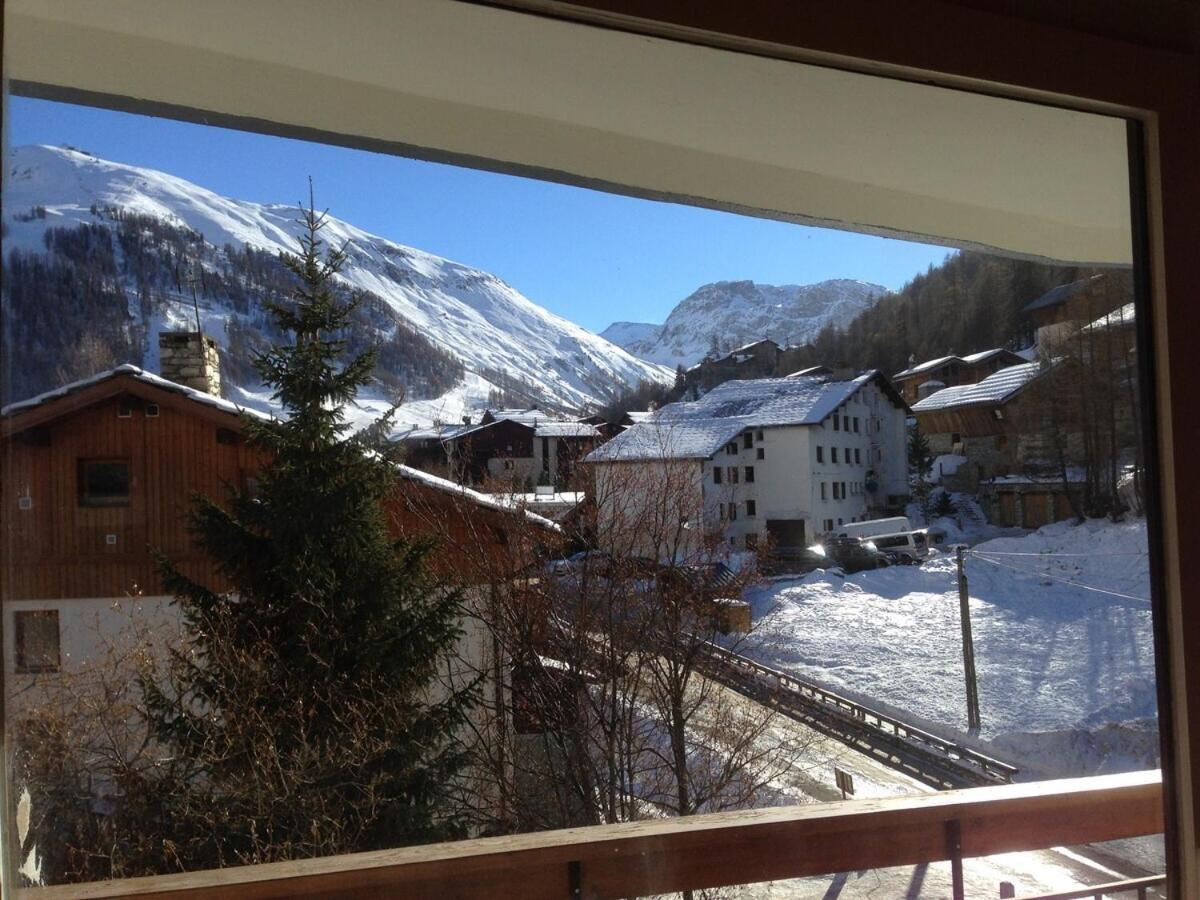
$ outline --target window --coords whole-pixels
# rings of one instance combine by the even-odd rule
[[[727,455],[737,455],[738,449],[736,442],[733,442],[726,445],[726,451]]]
[[[755,472],[753,466],[746,466],[745,469],[745,479],[744,479],[746,483],[753,483],[755,480]]]
[[[747,500],[745,503],[745,513],[748,518],[756,515],[756,500]]]
[[[729,482],[736,485],[739,481],[739,472],[737,466],[730,466],[727,473]]]
[[[824,522],[824,530],[827,532],[832,532],[833,528],[833,519],[825,519]]]
[[[851,464],[852,454],[851,448],[847,447],[845,451],[844,459],[847,465]]]
[[[762,429],[758,429],[755,436],[756,440],[761,442],[764,438],[764,434]]]
[[[15,668],[18,673],[43,673],[60,671],[60,640],[58,610],[14,611],[15,651]]]
[[[819,464],[824,462],[824,448],[819,445],[816,448],[816,460]]]
[[[832,498],[835,502],[840,499],[839,487],[840,483],[838,482],[832,482]]]
[[[130,502],[130,465],[127,459],[95,459],[79,461],[78,501],[80,506],[91,507],[116,506],[128,506]]]
[[[720,503],[718,509],[720,519],[724,520],[726,516],[726,508],[724,503]]]
[[[753,433],[747,431],[743,436],[743,445],[745,449],[749,449],[753,446],[754,438]]]
[[[824,501],[827,499],[827,487],[825,482],[820,482],[820,492],[821,500]]]
[[[860,448],[854,448],[854,461],[856,465],[861,464],[861,452]]]
[[[745,535],[745,546],[747,550],[753,550],[758,548],[758,534],[752,532]],[[748,510],[747,515],[753,514]]]
[[[722,468],[719,466],[714,466],[713,471],[713,484],[722,484]]]
[[[757,460],[765,460],[765,449],[760,446],[757,450]]]
[[[837,521],[838,526],[842,526],[844,524],[844,520],[842,518],[838,518]]]
[[[836,464],[838,463],[838,447],[830,447],[831,459],[831,463]]]
[[[730,521],[735,521],[737,518],[737,505],[735,502],[731,502],[728,506],[728,517]]]
[[[840,430],[840,417],[837,413],[833,417],[833,422],[834,430],[836,431]]]
[[[856,434],[860,432],[860,420],[857,416],[853,418],[853,430]]]

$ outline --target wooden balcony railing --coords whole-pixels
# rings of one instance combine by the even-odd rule
[[[753,810],[500,837],[323,858],[118,881],[22,890],[21,900],[97,900],[101,898],[274,898],[278,897],[531,898],[581,898],[624,897],[947,860],[952,863],[960,892],[962,858],[1154,834],[1163,830],[1161,777],[1157,770],[1120,775],[976,788],[915,796]]]

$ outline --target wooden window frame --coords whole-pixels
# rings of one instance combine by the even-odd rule
[[[79,459],[77,463],[77,505],[82,508],[125,508],[131,506],[133,501],[133,479],[132,462],[129,457],[88,457]],[[88,472],[89,467],[102,464],[122,464],[126,467],[128,487],[127,492],[123,497],[115,495],[110,498],[92,496],[87,490]]]

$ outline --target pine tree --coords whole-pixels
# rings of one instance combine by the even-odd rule
[[[459,637],[460,593],[431,579],[422,564],[430,547],[391,539],[383,504],[396,484],[392,463],[365,436],[352,434],[343,411],[370,378],[375,356],[371,351],[346,360],[346,332],[356,301],[341,299],[333,278],[345,260],[344,249],[329,248],[322,256],[324,216],[310,202],[302,211],[299,255],[282,257],[298,282],[291,303],[274,303],[269,310],[287,341],[256,357],[256,367],[287,415],[275,421],[246,417],[247,441],[265,456],[255,495],[231,488],[227,505],[199,497],[189,515],[193,538],[232,588],[226,591],[201,583],[166,558],[159,560],[165,586],[178,599],[187,629],[187,644],[172,656],[168,678],[143,678],[148,720],[156,737],[194,769],[173,814],[182,821],[204,809],[209,819],[224,818],[193,862],[255,861],[370,849],[447,838],[462,830],[446,799],[466,756],[456,734],[473,699],[472,689],[440,689],[436,673]]]

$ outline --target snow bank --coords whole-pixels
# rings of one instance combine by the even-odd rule
[[[1156,751],[1154,671],[1145,522],[1090,521],[1082,525],[1058,523],[1019,537],[1003,537],[978,544],[968,557],[967,570],[983,722],[982,740],[994,742],[995,752],[1020,764],[1052,771],[1048,763],[1066,743],[1076,748],[1058,760],[1074,774],[1139,766]],[[954,558],[944,553],[917,567],[896,567],[846,576],[815,572],[801,579],[760,586],[748,593],[757,625],[744,651],[768,663],[934,724],[942,731],[966,730],[963,672]],[[1105,749],[1116,734],[1108,726],[1125,724],[1121,749]],[[1086,753],[1077,746],[1094,741]]]

